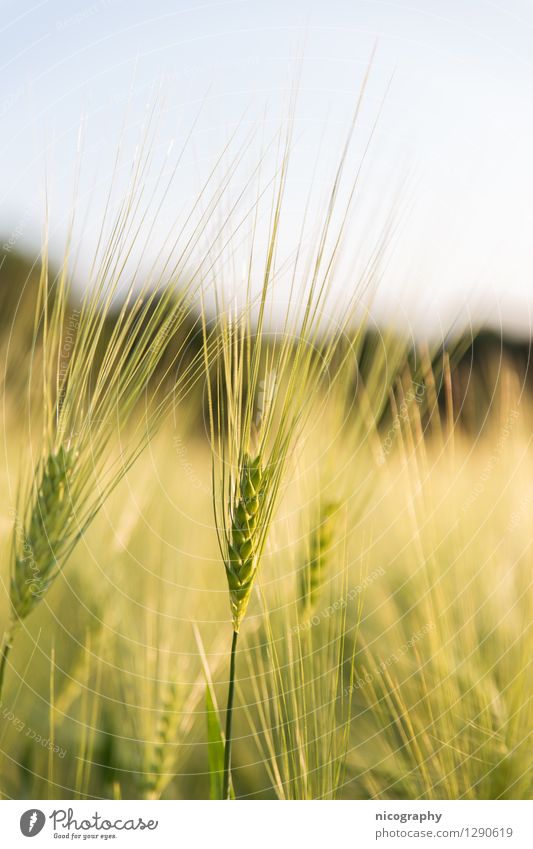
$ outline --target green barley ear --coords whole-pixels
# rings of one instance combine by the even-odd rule
[[[76,469],[77,451],[60,447],[57,452],[52,451],[42,465],[36,477],[36,489],[30,513],[26,525],[15,522],[13,563],[10,587],[10,599],[15,619],[21,621],[29,615],[47,591],[58,571],[58,559],[62,555],[65,542],[69,537],[73,519],[70,486]]]
[[[265,474],[262,468],[260,455],[253,459],[246,453],[242,463],[238,491],[233,505],[228,553],[228,557],[225,564],[229,589],[234,632],[238,632],[247,608],[257,568],[260,545],[258,537],[262,502],[265,496]]]
[[[181,719],[181,715],[178,709],[179,701],[177,687],[173,681],[167,685],[157,723],[155,740],[150,749],[149,761],[147,765],[147,774],[141,788],[146,799],[159,799],[168,782],[175,758],[175,742],[178,732]]]
[[[303,610],[310,611],[315,607],[331,558],[331,551],[338,522],[339,503],[333,501],[325,503],[321,510],[318,524],[311,533],[308,559],[299,572],[300,591],[299,604]]]

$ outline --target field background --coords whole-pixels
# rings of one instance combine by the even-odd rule
[[[527,383],[527,346],[482,336],[445,375],[437,398],[426,381],[423,400],[403,405],[401,392],[376,429],[361,426],[361,413],[345,393],[349,415],[341,414],[339,395],[318,399],[304,441],[294,455],[239,646],[233,781],[239,798],[531,798],[531,719],[533,481],[532,406]],[[206,699],[206,680],[219,707],[225,703],[231,630],[226,581],[213,525],[210,452],[200,385],[166,418],[160,432],[111,497],[35,614],[25,622],[9,664],[0,718],[0,788],[6,798],[208,798],[210,793]],[[6,367],[3,384],[0,525],[2,552],[0,622],[7,622],[12,511],[20,466],[28,461],[32,434],[39,438],[38,413],[28,421],[26,397],[35,280],[32,274],[19,302],[29,269],[24,257],[12,254],[1,271],[2,345]],[[301,610],[300,581],[320,503],[339,503],[327,568],[313,610]]]

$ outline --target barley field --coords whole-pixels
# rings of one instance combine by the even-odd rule
[[[233,786],[238,798],[516,799],[531,796],[531,535],[533,459],[530,442],[531,409],[509,372],[503,372],[483,432],[473,435],[444,408],[424,413],[416,402],[399,407],[380,432],[361,434],[357,410],[346,418],[331,409],[314,428],[312,416],[302,450],[290,460],[235,655],[238,675],[234,721]],[[1,706],[2,794],[8,798],[205,798],[216,793],[231,636],[231,612],[213,517],[209,432],[194,399],[165,417],[156,436],[106,501],[34,613],[23,621],[8,661]],[[14,518],[9,496],[26,446],[15,398],[7,393],[2,471],[3,622],[9,622],[9,564]]]
[[[279,258],[291,133],[271,179],[253,184],[254,201],[244,212],[221,199],[234,171],[228,164],[185,219],[179,248],[142,279],[130,273],[141,178],[103,230],[91,278],[80,292],[73,288],[69,244],[61,264],[49,259],[45,242],[34,264],[11,250],[2,267],[2,373],[1,545],[0,790],[5,799],[525,799],[531,797],[531,676],[532,638],[533,407],[526,374],[511,356],[491,354],[474,367],[468,336],[421,342],[368,318],[388,245],[380,236],[358,274],[352,298],[337,311],[334,281],[354,191],[338,191],[348,159],[344,152],[309,241],[302,237],[284,264]],[[233,266],[218,259],[241,231],[241,213],[247,222],[245,270],[237,293],[224,287]],[[276,280],[288,273],[281,313]]]

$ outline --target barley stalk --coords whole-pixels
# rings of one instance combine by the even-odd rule
[[[236,673],[236,652],[238,636],[238,631],[233,630],[232,641],[230,656],[230,665],[227,706],[226,711],[225,742],[224,752],[223,783],[222,798],[228,801],[231,797],[231,785],[232,781],[231,774],[232,734],[233,708]]]
[[[237,636],[247,608],[292,452],[304,430],[312,399],[324,388],[330,367],[336,373],[343,363],[333,363],[346,329],[352,323],[361,295],[356,285],[347,304],[342,306],[342,315],[330,302],[332,275],[354,200],[358,177],[357,172],[338,219],[336,210],[342,178],[368,75],[367,71],[332,183],[329,198],[311,239],[309,254],[305,255],[307,221],[305,216],[289,273],[288,301],[279,332],[271,341],[265,325],[278,306],[273,299],[273,287],[281,270],[278,266],[278,251],[292,140],[292,111],[276,168],[272,196],[268,199],[266,249],[258,269],[255,256],[263,251],[255,243],[259,208],[253,224],[249,257],[245,261],[244,304],[240,311],[235,301],[227,309],[223,292],[217,291],[218,321],[212,334],[208,332],[204,315],[204,355],[206,368],[211,442],[213,453],[213,499],[216,529],[229,587],[233,634],[230,658],[224,786],[227,795],[231,782],[231,736]],[[368,287],[374,263],[360,282],[361,288]],[[215,390],[210,386],[213,366],[216,380]],[[383,249],[383,242],[377,241],[377,258]],[[256,196],[260,199],[265,195],[260,185]],[[257,270],[259,285],[253,279]],[[351,346],[344,356],[350,358]]]

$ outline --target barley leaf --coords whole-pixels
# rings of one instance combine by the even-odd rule
[[[218,712],[216,708],[211,685],[207,682],[206,689],[206,709],[207,725],[208,757],[210,784],[210,800],[223,800],[223,794],[224,743],[222,730]],[[231,790],[231,798],[234,799],[233,787]]]

